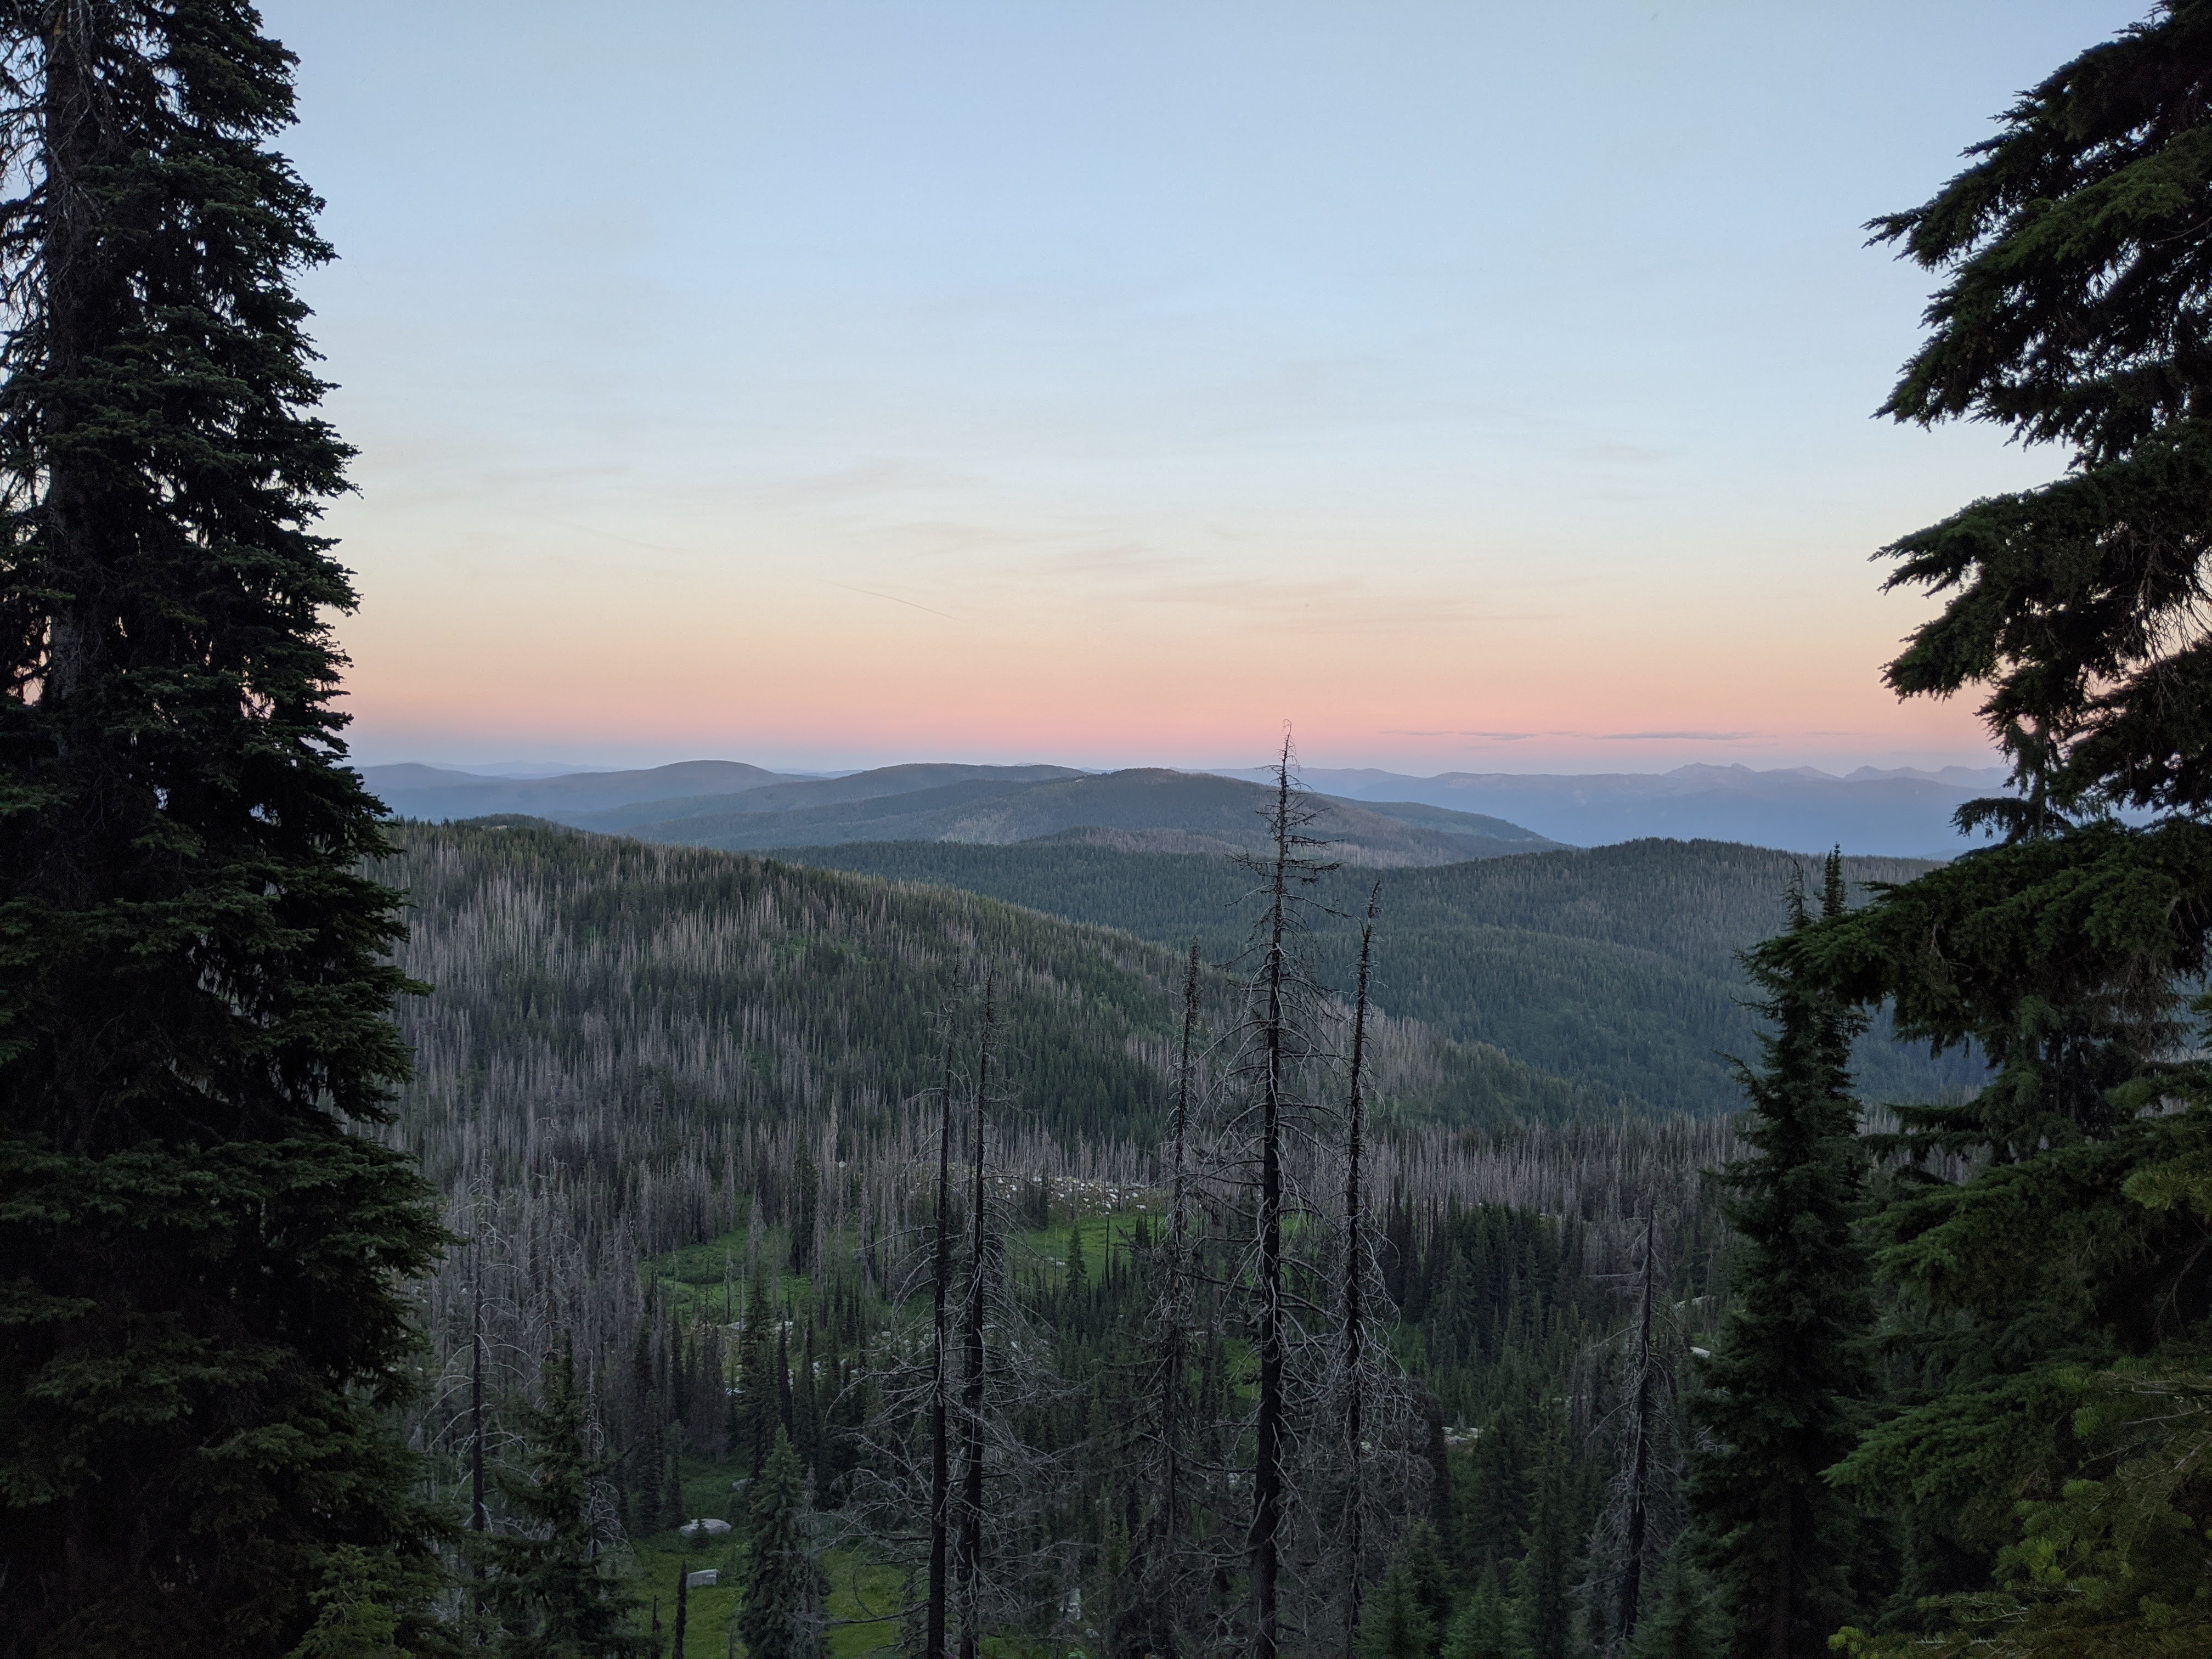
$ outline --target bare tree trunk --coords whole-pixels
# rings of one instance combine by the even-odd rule
[[[957,1565],[961,1597],[960,1654],[963,1659],[979,1659],[984,1487],[983,1451],[986,1390],[984,1331],[988,1267],[985,1164],[985,1128],[990,1058],[995,1021],[993,981],[987,975],[974,1117],[971,1254],[967,1301],[963,1316],[963,1486]]]
[[[1652,1350],[1655,1294],[1656,1200],[1647,1204],[1636,1340],[1632,1359],[1633,1392],[1628,1425],[1632,1439],[1627,1462],[1628,1506],[1624,1529],[1624,1554],[1615,1620],[1615,1641],[1624,1646],[1632,1637],[1640,1613],[1644,1554],[1650,1519],[1650,1493],[1656,1389]]]
[[[96,313],[108,276],[86,176],[108,158],[113,147],[101,130],[96,70],[87,60],[98,53],[89,15],[70,9],[50,32],[46,49],[40,161],[45,165],[46,221],[41,260],[45,271],[45,371],[51,377],[63,380],[78,368],[99,325]],[[58,566],[69,573],[72,592],[52,615],[40,696],[58,703],[94,678],[109,653],[102,608],[106,562],[88,521],[88,464],[73,460],[66,434],[77,424],[70,399],[49,400],[46,414],[44,518]]]
[[[1183,993],[1183,1018],[1174,1111],[1166,1328],[1163,1333],[1160,1399],[1163,1467],[1161,1543],[1169,1563],[1183,1543],[1183,1404],[1188,1361],[1188,1140],[1193,1079],[1193,1048],[1200,1007],[1200,951],[1195,937],[1191,945]]]
[[[488,1512],[486,1504],[486,1480],[483,1451],[483,1342],[482,1326],[481,1284],[479,1280],[472,1317],[472,1349],[471,1420],[471,1530],[481,1534],[488,1529]]]
[[[1272,828],[1274,844],[1266,954],[1261,968],[1265,996],[1260,1191],[1257,1207],[1258,1285],[1256,1346],[1259,1365],[1253,1510],[1248,1533],[1254,1659],[1274,1659],[1279,1642],[1278,1582],[1284,1509],[1285,1354],[1282,1226],[1285,963],[1291,830],[1289,742],[1286,738],[1278,772],[1278,795]]]
[[[933,1289],[934,1316],[931,1409],[932,1444],[928,1594],[925,1638],[925,1659],[945,1659],[950,1480],[945,1365],[948,1343],[948,1301],[951,1267],[951,1243],[950,1234],[950,1155],[956,1027],[951,1012],[948,1010],[941,1094]]]
[[[478,1535],[478,1544],[488,1529],[484,1453],[483,1380],[484,1347],[482,1305],[482,1268],[480,1259],[477,1262],[471,1313],[471,1507],[469,1529]],[[483,1620],[488,1610],[483,1585],[489,1571],[483,1549],[472,1549],[471,1574],[477,1584],[471,1607],[477,1621]],[[479,1644],[484,1639],[480,1624],[471,1638]]]
[[[1364,926],[1358,965],[1346,1111],[1343,1329],[1344,1416],[1348,1491],[1345,1520],[1346,1575],[1344,1650],[1347,1659],[1355,1654],[1363,1593],[1364,1569],[1364,1456],[1363,1445],[1364,1311],[1363,1299],[1365,1242],[1361,1182],[1364,1125],[1364,1067],[1372,942],[1381,888],[1378,881],[1371,890]]]

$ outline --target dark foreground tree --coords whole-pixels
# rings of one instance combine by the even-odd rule
[[[1973,1099],[1904,1109],[1897,1149],[1918,1169],[1887,1212],[1881,1271],[1899,1291],[1889,1349],[1911,1389],[1838,1473],[1905,1516],[1908,1602],[1891,1616],[1910,1626],[1917,1598],[1939,1595],[1979,1627],[1945,1638],[1978,1652],[2196,1651],[2212,1647],[2212,1599],[2201,1563],[2172,1578],[2162,1542],[2212,1526],[2212,1484],[2161,1487],[2143,1527],[2112,1527],[2127,1507],[2091,1489],[2142,1463],[2096,1431],[2095,1399],[2127,1396],[2148,1367],[2179,1389],[2207,1347],[2212,1192],[2179,1171],[2212,1167],[2212,1091],[2178,992],[2203,974],[2212,917],[2212,637],[2204,623],[2212,481],[2212,3],[2171,0],[2145,22],[2064,65],[2020,99],[1964,170],[1927,204],[1875,227],[1943,283],[1928,312],[1931,330],[1886,406],[1899,420],[1982,419],[2066,451],[2067,471],[2051,485],[1978,501],[1893,545],[1894,582],[1948,597],[1887,672],[1905,695],[1981,690],[1984,720],[2012,762],[2017,796],[1969,812],[2005,838],[1807,933],[1796,951],[1808,975],[1863,1004],[1891,1001],[1900,1035],[1942,1046],[1978,1045],[1993,1072]]]
[[[313,524],[349,453],[313,410],[322,392],[293,276],[330,256],[312,222],[319,203],[266,141],[292,119],[291,58],[238,0],[15,0],[0,6],[0,144],[20,192],[0,206],[0,293],[9,325],[0,401],[0,1653],[284,1652],[300,1639],[335,1566],[389,1580],[418,1544],[408,1459],[383,1425],[410,1338],[403,1287],[442,1243],[410,1163],[349,1126],[376,1122],[407,1059],[386,1017],[405,983],[384,958],[398,932],[393,896],[357,872],[382,848],[375,805],[343,761],[331,616],[353,608],[353,590]]]
[[[1733,1308],[1695,1410],[1712,1440],[1697,1458],[1691,1488],[1705,1564],[1715,1575],[1737,1659],[1786,1659],[1820,1650],[1828,1635],[1854,1615],[1849,1575],[1861,1540],[1854,1505],[1822,1478],[1855,1444],[1854,1407],[1872,1389],[1860,1347],[1873,1322],[1869,1268],[1851,1232],[1863,1203],[1865,1164],[1848,1071],[1851,1043],[1866,1023],[1853,1009],[1802,981],[1781,952],[1762,948],[1747,963],[1765,994],[1763,1064],[1742,1079],[1752,1105],[1739,1131],[1753,1153],[1725,1171],[1729,1218],[1738,1235]],[[1827,860],[1820,914],[1834,919],[1847,909],[1839,854]],[[1801,889],[1788,902],[1791,931],[1801,934],[1812,922]]]

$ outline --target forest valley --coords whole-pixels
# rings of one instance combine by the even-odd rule
[[[583,1553],[574,1593],[611,1613],[636,1597],[647,1637],[693,1651],[1048,1650],[1136,1654],[1229,1650],[1562,1655],[1698,1625],[1698,1589],[1680,1556],[1689,1370],[1726,1307],[1724,1234],[1702,1176],[1735,1150],[1724,1124],[1682,1117],[1471,1130],[1423,1119],[1451,1063],[1439,1041],[1370,1007],[1386,885],[1370,887],[1352,983],[1333,995],[1311,972],[1317,886],[1333,873],[1285,756],[1266,854],[1243,860],[1249,948],[1220,965],[966,896],[522,824],[398,830],[418,917],[402,964],[442,988],[404,1016],[422,1064],[396,1127],[441,1175],[457,1246],[428,1290],[434,1364],[416,1419],[439,1502],[504,1554],[476,1617],[497,1632],[519,1539]],[[567,1464],[574,1513],[556,1522],[520,1473]],[[532,1402],[550,1395],[576,1403],[557,1440]]]
[[[2169,0],[2026,91],[1930,201],[1869,228],[1935,280],[1924,336],[1880,412],[1916,426],[1973,418],[2064,456],[2051,483],[1975,501],[1883,549],[1891,583],[1938,602],[1881,673],[1900,697],[1972,696],[2010,787],[1960,812],[1973,851],[1908,867],[1666,841],[1434,863],[1429,828],[1363,809],[1368,867],[1336,870],[1285,742],[1259,833],[1201,857],[1108,836],[1030,848],[817,847],[781,859],[514,821],[394,823],[347,759],[337,625],[357,596],[319,516],[349,485],[298,281],[331,257],[314,194],[270,143],[294,118],[294,59],[239,0],[0,0],[0,1659],[854,1655],[1798,1659],[1825,1653],[2150,1659],[2212,1651],[2212,0]]]

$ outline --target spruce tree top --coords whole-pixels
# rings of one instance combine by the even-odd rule
[[[1968,152],[1974,162],[1922,207],[1875,221],[1870,229],[1946,280],[1927,310],[1930,337],[1909,362],[1882,412],[1923,424],[1961,416],[1999,423],[2024,442],[2063,445],[2072,452],[2069,475],[2052,485],[1982,501],[1886,550],[1899,562],[1891,582],[1954,596],[1887,670],[1900,693],[1942,695],[1986,683],[1985,719],[2014,763],[2024,802],[1978,804],[1973,817],[2017,835],[2037,834],[2110,801],[2192,812],[2212,802],[2212,659],[2199,618],[2212,497],[2212,3],[2167,0],[2153,19],[2070,61],[2014,105],[1997,135]]]
[[[292,119],[291,55],[258,32],[251,9],[216,0],[154,3],[0,6],[9,161],[31,169],[31,187],[0,206],[0,266],[13,322],[0,370],[0,635],[9,657],[0,708],[0,1047],[13,1121],[84,1152],[166,1138],[264,1133],[323,1109],[369,1119],[407,1061],[386,1016],[404,981],[379,960],[398,933],[392,895],[354,873],[362,856],[383,850],[374,803],[342,760],[338,655],[328,618],[355,608],[350,580],[313,526],[351,452],[313,410],[324,391],[293,276],[331,256],[313,223],[319,203],[264,139]]]

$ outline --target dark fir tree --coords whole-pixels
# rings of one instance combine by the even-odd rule
[[[1430,1659],[1439,1635],[1432,1613],[1423,1595],[1416,1564],[1401,1553],[1364,1605],[1358,1626],[1356,1650],[1361,1659]]]
[[[1575,1467],[1563,1416],[1545,1437],[1523,1541],[1524,1550],[1514,1574],[1520,1621],[1534,1659],[1568,1659],[1574,1647],[1574,1588],[1577,1574],[1577,1540],[1581,1531],[1576,1512]]]
[[[737,1632],[750,1659],[802,1659],[816,1651],[823,1589],[822,1571],[811,1549],[805,1528],[805,1496],[800,1464],[788,1436],[778,1432],[754,1498],[746,1557],[741,1575]]]
[[[1679,1550],[1663,1567],[1656,1588],[1656,1603],[1638,1624],[1630,1651],[1631,1659],[1717,1659],[1725,1648],[1725,1635],[1715,1628],[1722,1622],[1714,1617],[1705,1584]]]
[[[295,276],[331,256],[313,226],[319,202],[268,141],[293,119],[292,58],[238,0],[21,0],[0,7],[0,132],[16,195],[0,206],[0,290],[9,323],[0,399],[0,627],[9,663],[0,702],[0,1253],[10,1280],[0,1321],[0,1559],[7,1564],[0,1653],[283,1652],[300,1640],[334,1565],[389,1580],[418,1539],[409,1461],[384,1425],[410,1342],[404,1289],[442,1243],[411,1164],[370,1134],[407,1060],[387,1016],[407,984],[385,958],[399,930],[392,895],[358,872],[383,848],[374,803],[343,763],[331,617],[353,609],[354,590],[314,524],[350,453],[314,410],[322,393]]]
[[[2014,794],[1968,811],[2002,839],[1805,936],[1802,971],[1865,1005],[1888,1000],[1903,1036],[1986,1054],[1990,1079],[1970,1101],[1904,1109],[1899,1150],[1920,1169],[1886,1211],[1881,1271],[1899,1293],[1889,1347],[1910,1389],[1838,1472],[1860,1491],[1905,1510],[1908,1601],[1952,1593],[1975,1619],[2001,1602],[2014,1650],[2114,1652],[2154,1638],[2180,1650],[2212,1644],[2201,1562],[2176,1577],[2155,1540],[2212,1525],[2212,1487],[2184,1484],[2157,1500],[2158,1519],[2124,1536],[2033,1540],[2034,1497],[2113,1478],[2111,1454],[2086,1434],[2087,1395],[2133,1389],[2126,1370],[2203,1352],[2211,1308],[2202,1268],[2212,1193],[2178,1174],[2212,1158],[2202,1041],[2176,994],[2205,971],[2212,902],[2212,640],[2203,627],[2212,434],[2212,4],[2171,0],[2143,23],[2068,63],[2019,99],[1960,173],[1925,204],[1873,228],[1942,282],[1927,313],[1930,331],[1885,407],[1901,421],[1983,420],[2063,452],[2067,467],[2054,483],[1980,501],[1893,545],[1893,582],[1947,597],[1887,672],[1903,695],[1981,692],[1984,720],[2012,764]],[[1971,1179],[1936,1178],[1963,1157]]]
[[[1441,1659],[1522,1659],[1527,1651],[1513,1604],[1501,1589],[1495,1571],[1484,1572],[1450,1624],[1441,1652]]]
[[[635,1601],[601,1552],[602,1539],[594,1517],[594,1487],[605,1478],[611,1461],[593,1452],[584,1400],[567,1340],[558,1356],[548,1359],[541,1376],[538,1401],[522,1403],[516,1411],[526,1462],[499,1482],[517,1530],[489,1536],[482,1545],[491,1569],[485,1589],[498,1632],[491,1645],[499,1653],[522,1659],[556,1655],[569,1659],[599,1659],[647,1651],[646,1639],[629,1632]]]
[[[1784,1659],[1820,1650],[1827,1637],[1854,1615],[1849,1573],[1861,1540],[1854,1504],[1822,1477],[1854,1447],[1854,1407],[1871,1389],[1861,1346],[1873,1321],[1869,1268],[1852,1232],[1862,1209],[1865,1170],[1849,1071],[1851,1044],[1866,1023],[1853,1008],[1801,979],[1786,954],[1768,949],[1750,953],[1746,965],[1765,994],[1760,1006],[1769,1024],[1760,1066],[1743,1073],[1750,1104],[1738,1131],[1753,1152],[1724,1171],[1729,1216],[1738,1237],[1729,1318],[1694,1410],[1711,1441],[1698,1455],[1691,1485],[1704,1558],[1731,1624],[1729,1651],[1741,1659]],[[1819,907],[1823,918],[1841,917],[1847,907],[1839,854],[1830,854]],[[1800,934],[1813,922],[1801,887],[1790,893],[1790,929]]]

